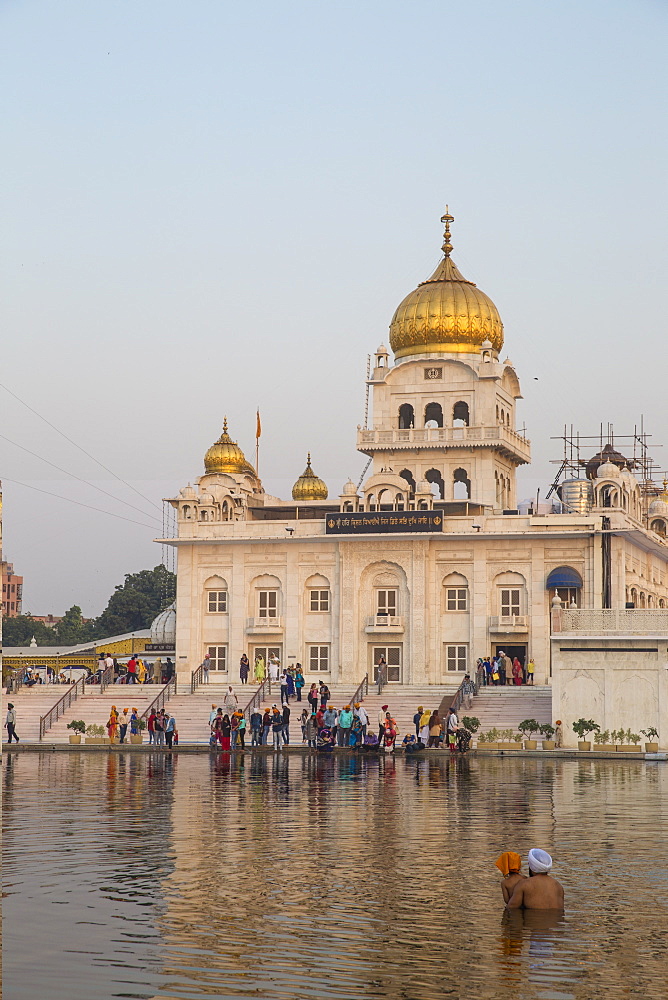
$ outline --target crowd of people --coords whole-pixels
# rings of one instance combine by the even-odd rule
[[[525,666],[517,657],[512,658],[502,650],[495,656],[477,659],[477,673],[483,686],[534,685],[535,664],[533,658],[529,659]]]

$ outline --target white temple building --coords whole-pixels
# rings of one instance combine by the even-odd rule
[[[205,453],[204,472],[170,501],[178,513],[178,556],[176,651],[178,676],[185,681],[209,651],[215,672],[237,681],[239,657],[276,654],[284,665],[302,663],[308,682],[322,678],[354,685],[384,657],[390,683],[442,684],[462,677],[480,658],[500,650],[536,662],[536,683],[551,683],[550,610],[555,594],[568,609],[665,609],[668,603],[668,495],[653,499],[635,477],[631,462],[610,446],[591,457],[580,478],[563,484],[560,503],[518,507],[516,469],[530,461],[530,441],[516,429],[520,382],[511,360],[502,360],[503,324],[493,301],[458,271],[451,257],[450,215],[446,213],[443,258],[435,272],[402,300],[390,323],[389,346],[378,346],[370,379],[373,420],[357,432],[357,449],[372,460],[362,487],[348,481],[333,498],[311,467],[311,456],[288,501],[270,496],[224,424],[222,436]]]

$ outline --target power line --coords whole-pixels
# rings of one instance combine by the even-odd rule
[[[145,527],[152,531],[156,531],[154,525],[147,524],[110,512],[92,506],[39,488],[26,483],[11,479],[3,475],[3,482],[9,482],[65,501],[119,519]]]
[[[22,445],[10,439],[1,433],[0,437],[4,440],[57,470],[84,484],[89,486],[114,500],[123,504],[140,513],[144,516],[151,517],[157,524],[158,519],[132,504],[112,494],[91,482],[80,477],[62,468]]]
[[[91,454],[32,407],[6,386],[0,382],[0,388],[2,388],[64,438],[70,443],[116,479],[123,483],[149,503],[155,507],[159,506],[156,502],[147,497],[138,490],[107,467]]]

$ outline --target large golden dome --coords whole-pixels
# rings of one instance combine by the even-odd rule
[[[295,483],[292,490],[292,498],[297,501],[324,500],[328,499],[328,490],[326,485],[323,480],[316,476],[311,467],[311,456],[308,452],[306,469]]]
[[[492,300],[473,283],[465,279],[451,259],[450,224],[454,218],[446,212],[441,221],[445,223],[444,257],[431,277],[406,296],[397,308],[390,325],[390,343],[396,358],[429,353],[477,353],[484,341],[489,340],[494,350],[499,351],[503,344],[503,325],[497,309]]]
[[[232,474],[247,474],[255,476],[255,471],[247,461],[243,452],[236,442],[232,440],[228,432],[227,417],[224,421],[223,432],[218,440],[207,450],[204,461],[206,473],[211,474],[219,473]]]

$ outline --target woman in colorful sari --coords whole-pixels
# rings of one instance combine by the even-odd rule
[[[111,707],[110,716],[106,728],[111,741],[114,742],[118,734],[118,713],[115,705]]]
[[[512,671],[514,683],[517,686],[521,685],[523,681],[523,671],[519,660],[516,656],[513,661],[512,667]]]
[[[266,672],[264,659],[262,655],[258,655],[255,660],[254,673],[255,680],[258,684],[262,684],[266,677]]]
[[[137,735],[139,731],[139,720],[137,708],[133,706],[132,711],[130,718],[130,729],[131,735]]]

